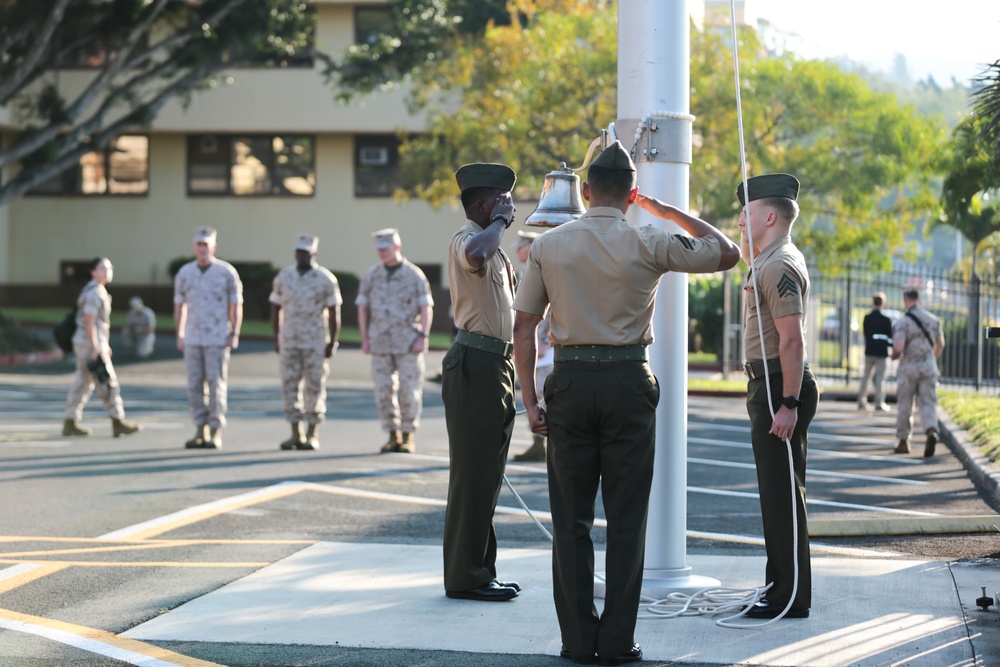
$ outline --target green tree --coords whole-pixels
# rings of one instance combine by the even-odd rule
[[[971,263],[971,276],[977,276],[977,261],[980,250],[985,241],[1000,230],[1000,203],[997,199],[1000,192],[1000,157],[984,138],[983,126],[988,121],[980,116],[971,116],[958,125],[953,132],[948,153],[941,164],[946,175],[942,187],[940,214],[938,218],[932,221],[933,225],[947,225],[959,231],[972,244]]]
[[[983,139],[993,148],[994,152],[1000,150],[1000,60],[997,60],[986,68],[976,80],[980,87],[974,94],[975,102],[975,112],[982,120],[979,131]]]
[[[796,242],[826,274],[835,274],[850,262],[862,262],[884,270],[915,220],[933,210],[933,161],[945,137],[941,120],[923,117],[910,106],[901,106],[893,95],[873,92],[858,75],[846,73],[829,63],[802,59],[789,51],[773,57],[764,50],[753,30],[741,31],[740,68],[748,175],[779,171],[794,173],[802,183],[799,200],[802,211],[796,230]],[[733,191],[741,178],[735,94],[733,89],[731,52],[720,35],[709,32],[693,32],[691,49],[692,111],[698,118],[694,127],[702,145],[695,153],[691,173],[691,202],[707,219],[718,222],[737,217],[739,210]]]
[[[582,161],[591,140],[616,117],[617,24],[614,4],[579,0],[519,1],[511,4],[514,18],[504,25],[489,24],[481,37],[469,35],[457,40],[449,57],[423,68],[410,100],[429,114],[428,133],[403,141],[404,194],[417,195],[437,205],[454,199],[453,168],[466,161],[503,160],[519,171],[518,196],[535,197],[543,176],[564,161],[574,167]],[[824,62],[804,60],[791,53],[768,54],[752,30],[740,34],[742,91],[749,174],[786,170],[800,177],[802,214],[795,235],[821,270],[834,274],[850,262],[864,262],[885,269],[917,219],[934,209],[935,197],[931,190],[932,164],[946,136],[943,122],[898,103],[892,94],[873,92],[862,78]],[[733,191],[741,177],[731,51],[719,33],[693,31],[691,43],[692,112],[696,115],[696,147],[690,173],[692,207],[713,223],[734,225],[739,210]]]
[[[517,171],[520,197],[536,198],[546,173],[559,167],[560,162],[581,163],[590,143],[615,116],[616,94],[615,82],[617,39],[615,16],[606,3],[563,1],[562,11],[526,12],[533,3],[521,2],[517,20],[489,27],[481,38],[463,40],[452,56],[427,74],[413,97],[415,104],[429,111],[428,133],[405,140],[401,147],[405,191],[438,205],[455,199],[454,168],[463,163],[478,161],[504,161]],[[454,104],[455,91],[461,91],[461,102]]]
[[[0,151],[0,169],[17,166],[15,174],[0,185],[0,206],[74,165],[86,153],[104,148],[108,142],[125,132],[147,126],[167,101],[219,83],[217,75],[225,68],[236,64],[283,66],[310,55],[315,16],[303,0],[203,0],[199,2],[178,2],[171,0],[32,0],[0,0],[0,107],[9,106],[20,130]],[[82,64],[93,69],[93,77],[68,100],[58,85],[60,68]]]

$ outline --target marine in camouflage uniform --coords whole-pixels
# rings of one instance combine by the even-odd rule
[[[329,360],[337,346],[342,298],[337,279],[331,272],[315,263],[319,238],[309,235],[300,235],[295,246],[296,263],[281,270],[275,278],[269,300],[271,304],[271,321],[275,336],[275,347],[280,359],[285,415],[292,428],[292,437],[279,445],[283,450],[300,449],[315,450],[319,448],[317,429],[326,412],[326,380],[329,373]],[[307,426],[304,434],[302,429],[303,423]]]
[[[134,356],[144,360],[152,354],[155,343],[155,335],[156,319],[154,311],[145,305],[140,297],[136,296],[130,300],[130,308],[126,319],[126,323],[122,330],[122,336],[127,357]]]
[[[897,406],[896,435],[899,441],[894,449],[894,453],[910,453],[909,438],[912,426],[912,414],[914,399],[926,434],[924,457],[933,457],[939,436],[938,428],[936,383],[939,375],[936,360],[945,344],[939,319],[924,309],[919,304],[919,291],[911,288],[902,292],[907,314],[892,324],[893,344],[892,359],[900,359],[897,369]]]
[[[185,443],[186,448],[222,448],[221,433],[226,424],[228,366],[231,349],[237,349],[242,315],[243,292],[239,275],[232,265],[215,257],[217,232],[209,226],[196,229],[193,245],[197,259],[182,266],[175,277],[174,298],[174,315],[178,337],[177,346],[184,354],[187,374],[190,412],[196,428],[195,437]]]
[[[389,434],[387,442],[381,448],[382,453],[395,452],[414,453],[415,449],[414,433],[418,427],[422,408],[422,390],[425,372],[425,356],[432,319],[433,299],[428,281],[421,270],[402,256],[400,237],[396,229],[384,229],[374,233],[375,245],[381,262],[368,270],[361,281],[356,302],[363,351],[371,356],[375,396],[383,430]]]
[[[92,279],[82,290],[77,301],[76,330],[72,339],[76,363],[76,370],[66,403],[63,436],[86,436],[92,434],[91,430],[80,425],[84,408],[95,388],[112,422],[112,432],[115,438],[140,431],[139,425],[126,421],[118,380],[111,359],[109,341],[111,298],[104,286],[113,279],[113,266],[108,258],[98,258],[92,263],[91,270]]]

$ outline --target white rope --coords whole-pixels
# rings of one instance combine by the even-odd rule
[[[730,0],[732,45],[741,169],[743,181],[744,207],[748,240],[752,289],[755,301],[759,337],[761,345],[768,407],[773,422],[774,414],[767,355],[764,345],[763,320],[760,316],[760,299],[757,278],[749,203],[750,197],[748,184],[738,56],[738,45],[735,6],[735,0]],[[788,459],[792,511],[793,563],[793,586],[789,601],[784,610],[776,617],[760,624],[740,625],[729,622],[743,615],[750,608],[748,607],[739,615],[717,620],[716,624],[724,627],[748,629],[762,627],[781,619],[790,609],[796,597],[799,577],[798,546],[797,496],[790,438],[786,438],[785,442]],[[771,587],[774,582],[769,582],[760,592],[755,600],[759,598],[759,594]]]

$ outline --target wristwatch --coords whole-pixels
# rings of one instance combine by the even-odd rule
[[[797,408],[802,405],[802,401],[797,398],[793,396],[785,396],[780,400],[780,404],[791,409]]]
[[[495,223],[498,219],[504,221],[505,227],[509,227],[511,220],[507,217],[501,214],[497,214],[492,217],[490,223]]]

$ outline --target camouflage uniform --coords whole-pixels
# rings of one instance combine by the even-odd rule
[[[156,321],[155,314],[151,308],[144,306],[140,303],[137,307],[130,308],[126,320],[126,324],[122,331],[123,341],[127,355],[134,355],[140,358],[146,358],[152,354],[155,340],[155,332],[145,333],[152,327],[155,331]]]
[[[368,308],[368,336],[372,360],[372,373],[375,386],[375,396],[383,429],[387,432],[400,431],[411,434],[418,428],[422,407],[422,388],[425,371],[424,353],[410,353],[411,347],[422,333],[418,319],[421,307],[433,307],[433,299],[428,281],[420,269],[404,258],[395,270],[391,271],[383,264],[379,263],[367,271],[361,282],[355,304]]]
[[[892,325],[894,343],[903,342],[903,352],[897,368],[897,406],[896,435],[902,441],[908,439],[911,431],[913,402],[915,398],[922,425],[925,431],[929,429],[938,430],[936,383],[939,374],[932,344],[909,315],[898,318]],[[917,304],[908,310],[922,322],[932,341],[936,341],[941,334],[940,320]]]
[[[223,428],[226,423],[225,416],[227,405],[227,380],[230,349],[226,347],[226,340],[230,332],[229,305],[243,303],[242,283],[236,270],[227,262],[215,258],[203,272],[195,260],[181,267],[175,278],[174,303],[188,305],[185,326],[184,355],[188,380],[189,403],[192,419],[196,426],[206,424],[213,429]]]
[[[93,350],[84,325],[84,315],[93,316],[97,332],[98,345],[102,348],[107,347],[110,327],[111,297],[104,286],[93,280],[85,286],[77,300],[76,332],[73,337],[73,345],[76,362],[76,372],[67,397],[65,416],[67,420],[80,421],[85,406],[95,388],[110,418],[119,420],[124,418],[124,411],[118,381],[110,359],[104,359],[109,376],[108,383],[97,382],[93,374],[87,367]]]
[[[330,342],[329,327],[329,308],[340,306],[343,302],[337,279],[330,271],[314,263],[313,268],[304,274],[299,272],[296,265],[287,266],[275,277],[269,301],[281,308],[282,318],[279,341],[280,358],[285,415],[290,423],[318,424],[323,420],[326,410],[326,381],[330,367],[325,356],[325,346]]]

